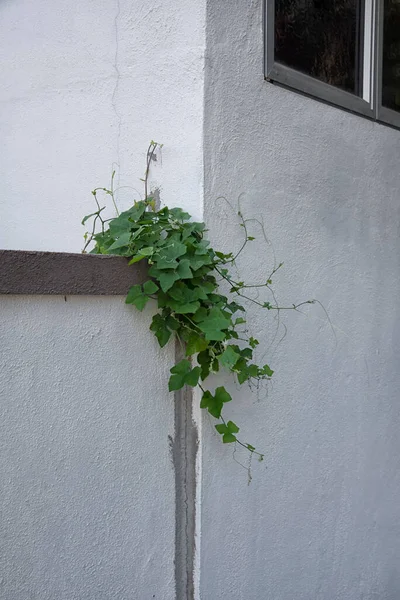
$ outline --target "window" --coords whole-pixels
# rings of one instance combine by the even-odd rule
[[[380,121],[400,128],[400,0],[266,0],[266,36],[265,50],[266,79]]]

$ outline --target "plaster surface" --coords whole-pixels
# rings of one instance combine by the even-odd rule
[[[247,472],[232,459],[248,464],[246,455],[221,445],[211,420],[203,418],[201,598],[207,600],[397,600],[400,596],[400,437],[399,371],[400,331],[399,281],[400,265],[400,132],[265,82],[263,74],[262,0],[228,2],[208,1],[205,100],[205,218],[215,245],[226,252],[240,247],[241,233],[235,213],[220,196],[224,196],[237,208],[239,202],[245,217],[263,219],[269,244],[265,244],[256,222],[249,223],[250,234],[257,237],[238,264],[241,277],[252,282],[262,281],[281,260],[285,265],[272,279],[280,306],[317,297],[328,312],[332,327],[320,305],[306,307],[301,314],[281,311],[279,330],[276,313],[249,310],[249,329],[262,341],[256,355],[276,370],[266,394],[232,389],[236,400],[226,407],[226,415],[241,426],[241,437],[266,453],[264,463],[253,462],[253,481],[247,486]]]
[[[57,0],[50,3],[46,0],[8,0],[0,4],[1,102],[0,131],[3,147],[0,175],[2,189],[6,191],[0,203],[0,248],[80,252],[83,245],[82,217],[95,209],[91,192],[97,186],[109,186],[111,171],[116,168],[117,203],[122,210],[143,196],[143,177],[148,143],[153,139],[165,145],[152,166],[150,188],[160,187],[161,203],[184,206],[198,218],[202,215],[202,132],[205,26],[205,2],[144,0],[90,0],[80,3]]]
[[[0,381],[2,417],[0,421],[0,513],[0,597],[4,600],[171,600],[175,599],[174,557],[175,535],[175,478],[168,438],[174,435],[173,395],[168,393],[166,383],[174,354],[173,345],[162,350],[148,332],[152,309],[140,314],[124,304],[122,297],[84,297],[2,296],[0,300]]]

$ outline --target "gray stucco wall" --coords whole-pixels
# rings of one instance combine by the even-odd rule
[[[235,215],[219,197],[223,195],[235,205],[239,197],[245,217],[263,217],[270,246],[257,241],[239,263],[242,276],[255,282],[272,269],[274,258],[286,264],[273,283],[281,305],[316,297],[328,311],[335,336],[320,306],[309,307],[300,314],[282,312],[280,332],[274,341],[275,323],[272,313],[253,314],[252,329],[262,340],[266,359],[276,371],[267,396],[235,391],[236,402],[225,411],[242,427],[241,436],[267,453],[264,464],[255,464],[252,484],[247,486],[247,473],[232,459],[232,447],[222,447],[207,418],[203,426],[201,600],[397,600],[400,596],[400,404],[399,399],[400,293],[400,132],[269,84],[263,78],[262,0],[208,1],[205,108],[205,218],[215,242],[228,251],[241,245]],[[261,239],[255,223],[249,227]],[[237,452],[235,458],[246,462],[246,457]],[[285,324],[288,334],[280,343]]]
[[[125,305],[122,297],[80,297],[0,296],[0,379],[1,401],[0,442],[0,492],[0,599],[6,600],[171,600],[175,598],[174,568],[175,502],[174,471],[167,437],[174,434],[173,398],[166,388],[169,367],[173,360],[173,346],[161,352],[148,330],[152,309],[141,314]]]

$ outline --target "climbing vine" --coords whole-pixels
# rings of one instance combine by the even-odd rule
[[[132,285],[125,300],[141,312],[152,298],[157,301],[157,310],[152,319],[150,329],[155,335],[160,346],[164,347],[172,338],[176,338],[185,350],[185,357],[170,369],[169,391],[179,390],[184,386],[199,387],[201,391],[200,407],[208,411],[219,422],[214,426],[224,443],[238,443],[262,461],[263,456],[254,446],[239,439],[239,426],[231,420],[226,421],[222,413],[225,405],[233,398],[223,385],[212,391],[207,388],[207,380],[210,374],[223,370],[230,372],[240,385],[270,379],[274,373],[268,364],[257,365],[252,356],[260,341],[247,334],[245,303],[251,301],[266,311],[281,310],[276,304],[251,298],[248,289],[271,289],[272,278],[282,264],[278,265],[259,285],[249,285],[233,276],[233,268],[238,257],[253,237],[248,234],[247,223],[239,209],[238,215],[243,232],[243,242],[238,252],[223,253],[212,248],[205,236],[206,224],[192,221],[190,215],[180,208],[163,207],[157,210],[155,200],[148,192],[148,180],[150,165],[159,144],[151,142],[147,155],[146,171],[144,177],[145,199],[134,203],[132,207],[119,214],[114,198],[113,173],[110,188],[97,188],[92,192],[98,209],[83,219],[82,224],[92,219],[92,232],[85,234],[86,242],[84,252],[93,241],[91,253],[120,255],[126,257],[131,265],[141,261],[147,261],[149,279],[141,285]],[[99,205],[98,192],[111,196],[118,216],[112,219],[103,219],[104,208]],[[284,308],[293,310],[304,304],[313,303],[313,300]],[[226,295],[219,290],[222,283],[227,290]]]

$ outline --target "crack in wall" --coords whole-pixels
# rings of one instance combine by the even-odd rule
[[[119,187],[120,181],[120,143],[122,123],[122,117],[117,107],[117,98],[121,76],[118,64],[119,52],[119,36],[118,23],[121,11],[120,0],[116,0],[117,11],[114,19],[115,41],[115,52],[113,66],[115,73],[115,84],[111,99],[111,102],[113,110],[117,119],[117,131],[116,150],[118,170],[117,175],[117,187]]]

